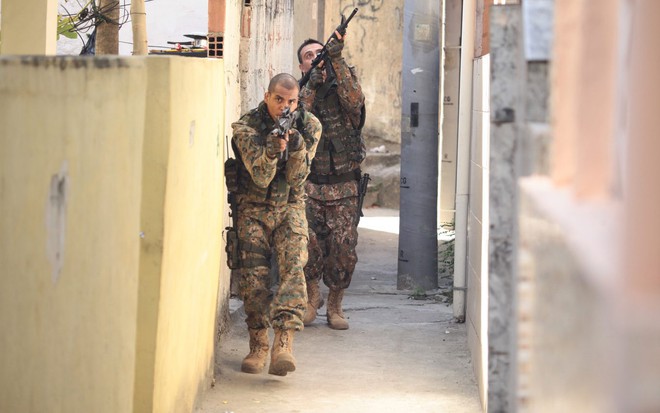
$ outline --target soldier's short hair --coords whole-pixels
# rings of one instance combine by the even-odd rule
[[[312,38],[308,38],[300,45],[297,51],[297,55],[299,63],[302,63],[302,59],[301,52],[304,47],[310,44],[318,44],[322,46],[324,44],[317,40]]]
[[[281,73],[274,76],[270,81],[268,88],[268,92],[273,92],[276,86],[280,85],[281,86],[288,90],[299,88],[298,82],[291,74],[285,73]]]

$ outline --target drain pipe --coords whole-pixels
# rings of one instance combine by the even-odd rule
[[[474,53],[474,43],[476,20],[476,11],[475,0],[448,0],[452,2],[462,3],[461,32],[461,56],[460,60],[459,101],[457,164],[455,233],[454,264],[453,308],[454,318],[460,322],[464,322],[466,318],[467,274],[467,233],[469,198],[470,148],[472,109],[472,80]]]

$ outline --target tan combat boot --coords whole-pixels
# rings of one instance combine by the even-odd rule
[[[345,330],[349,328],[348,323],[344,316],[341,306],[344,293],[344,289],[330,289],[327,306],[327,322],[330,328],[338,330]]]
[[[324,302],[320,291],[318,282],[307,282],[307,288],[308,302],[303,321],[304,325],[306,326],[312,323],[316,318],[317,314],[317,310],[323,306]]]
[[[249,328],[250,342],[249,344],[250,348],[250,352],[244,359],[241,366],[241,371],[246,373],[257,374],[262,372],[266,362],[269,350],[268,335],[268,331],[266,328],[260,329],[253,329]]]
[[[285,330],[281,329],[275,329],[275,335],[271,352],[271,360],[268,373],[271,374],[281,376],[286,376],[288,372],[292,372],[295,371],[295,360],[292,354],[293,348],[293,341],[294,331],[289,329]]]

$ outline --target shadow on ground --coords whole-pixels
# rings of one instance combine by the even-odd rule
[[[284,378],[266,374],[268,365],[262,374],[252,375],[239,372],[241,361],[248,351],[248,337],[241,306],[233,312],[230,330],[221,338],[216,357],[216,385],[204,396],[195,412],[250,412],[452,412],[480,412],[481,408],[467,345],[466,325],[454,323],[451,306],[433,299],[412,300],[409,292],[396,290],[398,226],[397,211],[370,209],[361,223],[358,250],[359,260],[353,281],[345,296],[344,310],[349,319],[350,329],[345,331],[330,330],[325,323],[325,307],[321,308],[317,320],[294,337],[294,352],[298,369]]]

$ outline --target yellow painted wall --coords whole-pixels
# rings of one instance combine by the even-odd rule
[[[142,143],[145,107],[146,73],[143,60],[110,58],[97,59],[28,57],[2,57],[0,64],[0,412],[128,412],[132,411],[134,378],[142,157]]]
[[[191,412],[197,399],[212,380],[217,315],[227,308],[230,283],[223,250],[222,235],[226,197],[222,167],[224,159],[224,69],[222,60],[157,57],[137,58],[55,58],[15,56],[0,58],[0,333],[0,412]]]
[[[145,133],[142,226],[144,233],[141,252],[140,307],[140,329],[138,333],[138,361],[136,365],[136,412],[182,412],[191,411],[199,392],[210,384],[213,372],[214,330],[218,292],[222,298],[228,295],[229,279],[221,252],[225,197],[222,166],[224,161],[224,69],[222,60],[152,57],[148,59],[149,79],[147,94],[147,125]]]
[[[27,55],[31,54],[38,55],[54,55],[56,51],[57,29],[57,14],[58,0],[3,0],[1,5],[2,9],[0,24],[2,31],[2,42],[0,46],[0,54],[4,55],[15,54]]]

